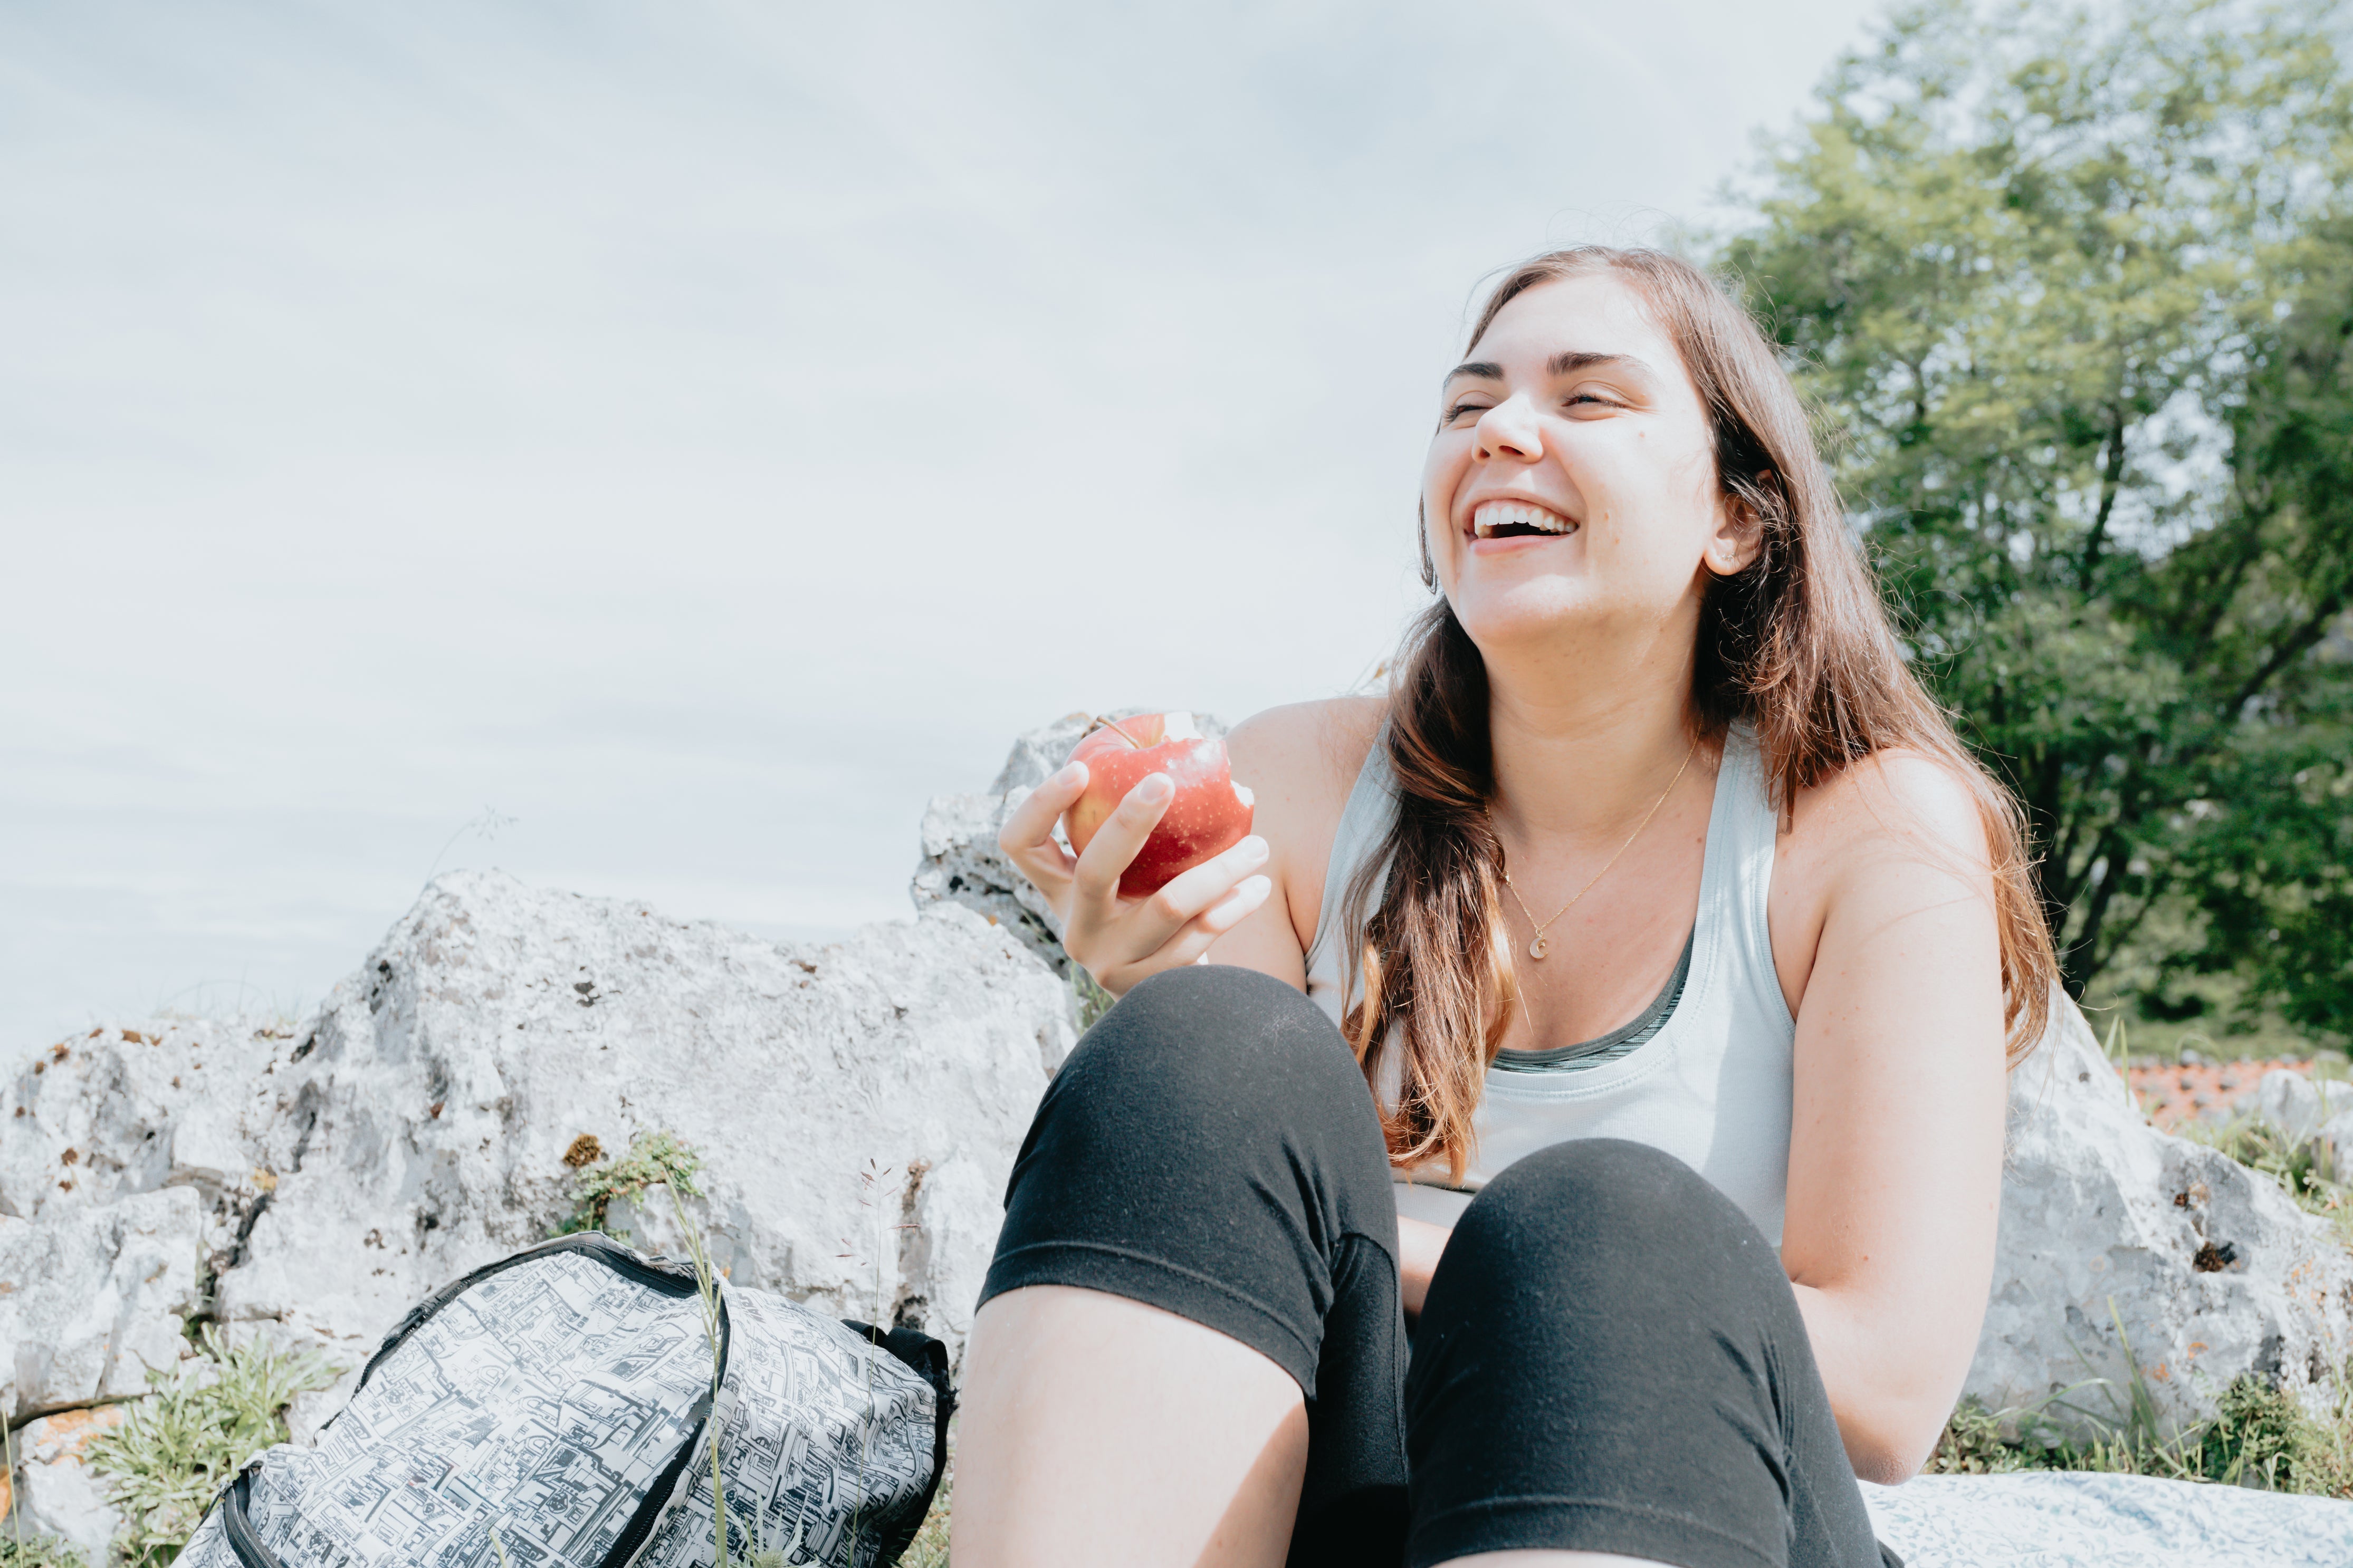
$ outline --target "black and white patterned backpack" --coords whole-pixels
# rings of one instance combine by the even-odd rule
[[[916,1331],[831,1321],[770,1293],[722,1287],[716,1362],[694,1270],[592,1234],[557,1238],[464,1276],[414,1310],[370,1360],[352,1401],[307,1447],[281,1444],[259,1457],[225,1490],[178,1561],[182,1568],[681,1568],[716,1562],[712,1467],[715,1432],[732,1565],[824,1564],[830,1568],[887,1568],[906,1550],[937,1489],[952,1401],[944,1347]]]

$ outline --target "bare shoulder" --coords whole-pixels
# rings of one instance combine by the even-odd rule
[[[1797,795],[1781,847],[1780,867],[1805,880],[1836,880],[1842,873],[1898,865],[1936,868],[1972,883],[1990,875],[1990,848],[1981,804],[1983,783],[1964,772],[1964,764],[1915,748],[1893,748],[1859,760]]]
[[[1919,941],[1933,926],[1940,972],[1964,969],[1963,956],[1994,942],[1996,907],[1991,850],[1980,805],[1983,782],[1965,773],[1966,764],[1924,751],[1894,748],[1856,762],[1799,794],[1777,847],[1768,909],[1776,965],[1791,1014],[1798,1016],[1826,942],[1856,942],[1871,932],[1906,929]],[[1919,916],[1938,910],[1924,926]]]
[[[1343,803],[1378,730],[1385,706],[1380,698],[1350,696],[1285,705],[1256,714],[1233,730],[1227,739],[1235,776],[1266,801],[1270,792],[1300,805],[1330,797],[1335,789]]]
[[[1233,777],[1252,790],[1256,802],[1254,828],[1270,845],[1268,873],[1276,881],[1276,897],[1237,934],[1261,919],[1287,918],[1295,951],[1304,952],[1317,929],[1331,846],[1353,784],[1380,727],[1384,705],[1378,698],[1345,697],[1278,707],[1252,717],[1228,736]]]

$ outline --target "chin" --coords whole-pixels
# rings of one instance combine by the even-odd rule
[[[1541,640],[1567,632],[1589,627],[1608,618],[1604,608],[1584,586],[1558,577],[1508,584],[1460,585],[1449,595],[1456,618],[1474,643],[1483,649]]]

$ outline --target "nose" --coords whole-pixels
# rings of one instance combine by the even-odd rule
[[[1531,401],[1525,394],[1516,394],[1488,409],[1474,426],[1474,453],[1480,460],[1509,456],[1531,463],[1544,457],[1539,424]]]

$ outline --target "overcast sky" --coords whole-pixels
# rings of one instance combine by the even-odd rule
[[[1787,125],[1873,10],[1852,0],[1448,5],[808,5],[485,0],[390,5],[16,0],[0,12],[0,1057],[100,1019],[163,1007],[303,1009],[355,963],[436,868],[474,864],[788,936],[902,915],[923,799],[985,784],[1015,731],[1074,708],[1190,706],[1229,716],[1348,688],[1382,655],[1419,594],[1409,574],[1413,494],[1433,395],[1482,274],[1551,243],[1653,237],[1750,163],[1754,131]]]

